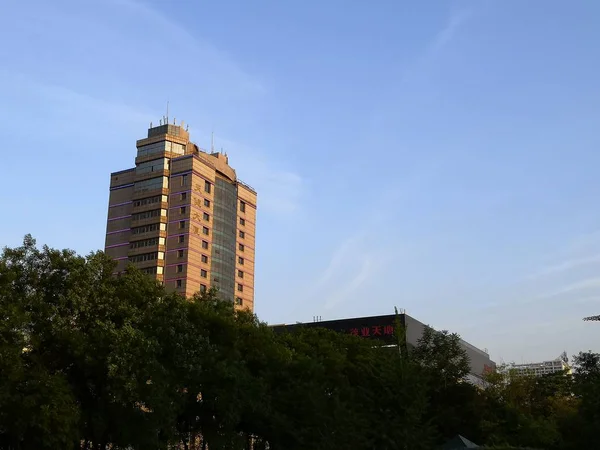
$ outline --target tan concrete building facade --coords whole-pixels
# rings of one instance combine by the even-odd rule
[[[167,288],[189,296],[216,286],[222,298],[233,301],[237,308],[254,309],[255,232],[257,195],[255,190],[237,179],[236,172],[228,164],[227,155],[215,152],[207,153],[189,140],[189,133],[182,125],[168,124],[166,117],[164,124],[149,128],[147,137],[137,141],[137,155],[134,168],[112,173],[111,177],[105,252],[117,262],[116,272],[123,271],[130,263],[163,283]]]

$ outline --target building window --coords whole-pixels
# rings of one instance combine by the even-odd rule
[[[206,278],[207,278],[207,271],[205,269],[201,269],[201,277]]]
[[[238,276],[239,278],[243,278],[244,276],[244,272],[240,270],[238,270]]]
[[[136,227],[131,229],[131,233],[132,235],[144,233],[158,230],[159,228],[159,224],[150,224],[152,225],[148,225],[140,227]]]
[[[211,183],[209,181],[205,181],[205,190],[207,193],[211,193]]]
[[[186,186],[188,183],[188,175],[186,174],[181,176],[181,186]]]
[[[184,235],[180,235],[178,238],[178,242],[180,243],[184,243],[185,241],[185,237]]]
[[[203,218],[205,221],[209,221],[210,219],[210,217],[208,213],[204,212],[203,214]]]
[[[183,206],[181,207],[180,208],[180,214],[185,214],[186,212],[186,208],[187,207]]]
[[[177,253],[177,257],[179,258],[183,258],[184,254],[184,250],[178,250]]]
[[[240,203],[240,210],[241,212],[245,212],[246,208],[246,203],[242,201]]]
[[[183,272],[183,266],[184,265],[180,264],[178,265],[177,266],[177,270],[176,268],[177,273],[179,273]]]
[[[163,210],[159,209],[155,209],[157,210],[148,211],[134,214],[131,216],[131,220],[141,220],[155,217],[159,217],[162,213]]]
[[[204,199],[204,206],[206,207],[210,207],[210,201],[208,199]]]
[[[138,200],[133,203],[133,206],[136,207],[142,206],[150,204],[158,203],[162,200],[160,194],[159,196],[155,196],[142,199]]]
[[[240,238],[244,238],[245,236],[245,235],[244,231],[239,230],[241,231],[239,231],[239,236]]]
[[[238,257],[238,262],[240,265],[244,265],[244,258],[242,257]]]
[[[209,233],[209,229],[207,227],[203,227],[203,233],[204,235],[208,235]]]
[[[134,192],[138,193],[139,192],[143,192],[160,189],[168,188],[168,178],[163,176],[159,177],[153,178],[147,180],[135,182],[134,188]]]
[[[208,263],[208,256],[204,255],[202,255],[201,258],[202,263]]]
[[[200,287],[200,291],[201,293],[205,293],[207,290],[207,286],[203,284],[201,284]]]
[[[180,194],[180,200],[186,200],[187,198],[187,194],[188,193],[184,192]]]
[[[245,220],[244,218],[240,218],[239,221],[240,225],[243,226],[245,225]]]
[[[239,251],[243,252],[244,250],[244,245],[240,243],[238,246]]]
[[[162,158],[160,159],[154,159],[150,161],[139,164],[137,166],[135,169],[137,174],[151,173],[156,171],[157,172],[169,169],[170,165],[168,160]],[[139,157],[143,155],[138,154]]]
[[[148,253],[134,256],[130,257],[129,260],[130,262],[135,263],[149,261],[159,259],[159,253],[157,252],[151,252],[153,253]]]
[[[243,292],[243,285],[238,283],[237,285],[237,289],[239,292]]]
[[[178,288],[182,288],[182,280],[177,280],[176,283],[176,287]]]
[[[179,227],[180,229],[184,229],[185,227],[185,221],[180,221],[179,223]]]
[[[235,301],[235,305],[241,306],[243,303],[243,299],[239,297],[236,297]]]
[[[130,249],[142,248],[144,247],[153,246],[159,244],[159,238],[151,238],[149,239],[132,242],[130,244]]]
[[[202,241],[202,248],[204,249],[208,249],[208,242],[206,241]]]

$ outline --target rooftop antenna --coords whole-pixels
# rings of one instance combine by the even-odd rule
[[[211,153],[214,153],[214,131],[212,131],[211,134]]]
[[[169,102],[167,99],[166,110],[166,117],[165,124],[168,124],[169,107]]]

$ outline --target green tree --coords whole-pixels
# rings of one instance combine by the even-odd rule
[[[481,443],[551,449],[593,448],[600,419],[600,355],[588,351],[574,357],[574,375],[558,374],[543,377],[521,376],[502,370],[486,375],[486,386],[480,389],[464,381],[470,364],[457,335],[426,328],[417,346],[409,351],[405,345],[405,330],[396,322],[398,346],[384,346],[367,340],[322,329],[301,327],[294,333],[277,333],[248,311],[236,311],[231,303],[220,300],[215,290],[188,299],[167,291],[158,283],[132,267],[116,277],[113,273],[116,264],[100,252],[81,257],[71,251],[37,247],[29,235],[21,247],[3,250],[0,260],[0,448],[14,450],[45,449],[165,449],[177,446],[186,449],[248,449],[251,442],[255,450],[349,448],[358,449],[428,449],[459,433]]]
[[[589,351],[587,352],[581,352],[577,355],[573,357],[574,375],[573,374],[574,383],[573,387],[574,393],[580,404],[578,411],[578,419],[572,429],[578,430],[571,438],[577,446],[591,448],[596,445],[597,437],[597,431],[600,427],[600,354]]]
[[[79,414],[74,397],[69,388],[66,376],[62,371],[55,371],[48,368],[38,350],[38,340],[36,336],[36,317],[37,293],[31,283],[38,275],[39,253],[31,236],[26,236],[23,246],[16,249],[5,249],[0,258],[0,448],[12,449],[57,448],[72,449],[76,442]]]
[[[429,387],[428,410],[427,416],[434,426],[438,443],[442,443],[458,434],[462,434],[472,439],[477,440],[481,438],[479,423],[479,413],[477,409],[477,399],[478,391],[476,387],[465,381],[470,371],[470,364],[468,356],[461,344],[460,336],[446,331],[438,331],[426,326],[422,335],[410,353],[411,359],[420,366]]]
[[[23,246],[15,249],[5,249],[0,260],[0,285],[2,300],[2,315],[10,318],[3,323],[8,329],[4,335],[2,352],[10,354],[15,368],[22,368],[22,379],[27,381],[27,395],[36,397],[31,399],[31,408],[47,414],[52,420],[33,420],[26,426],[20,421],[21,448],[27,448],[37,435],[32,428],[35,424],[46,424],[49,444],[59,439],[65,442],[60,448],[78,445],[80,439],[88,446],[104,448],[110,444],[152,447],[161,441],[161,416],[166,409],[152,408],[158,391],[156,383],[149,385],[148,380],[159,380],[162,369],[153,356],[157,343],[145,334],[143,325],[151,310],[167,297],[161,287],[138,271],[130,270],[122,277],[113,277],[114,263],[101,253],[94,253],[85,258],[67,250],[59,251],[44,247],[38,250],[32,237],[26,236]],[[16,433],[16,428],[7,426],[10,422],[10,413],[0,416],[5,435]],[[14,376],[3,377],[1,391],[15,391],[8,383]],[[67,414],[52,413],[58,406],[73,412]],[[48,397],[53,393],[64,396],[63,400]],[[30,379],[42,385],[38,390]]]
[[[510,370],[503,365],[497,372],[486,374],[487,388],[480,393],[484,402],[482,406],[484,435],[488,444],[526,446],[546,449],[563,448],[566,444],[562,430],[577,412],[577,400],[572,397],[570,379],[565,373],[539,377]]]
[[[322,329],[302,328],[293,333],[279,335],[278,339],[287,351],[280,353],[276,363],[267,371],[267,386],[271,386],[270,405],[266,410],[271,412],[273,420],[265,436],[271,448],[277,449],[374,448],[386,449],[409,448],[413,449],[430,448],[430,430],[424,418],[426,395],[424,391],[426,387],[420,375],[420,368],[414,364],[403,364],[397,351],[375,345],[368,341]]]

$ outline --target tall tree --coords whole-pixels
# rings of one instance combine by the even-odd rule
[[[597,440],[597,430],[600,429],[600,354],[589,351],[587,352],[581,352],[573,357],[574,373],[574,392],[580,403],[578,414],[579,418],[578,425],[581,425],[576,436],[572,436],[580,446],[594,446]]]
[[[46,449],[165,449],[176,445],[185,449],[248,449],[251,442],[255,450],[348,448],[361,449],[427,449],[459,433],[481,443],[523,445],[548,449],[594,448],[600,420],[600,355],[588,351],[574,357],[575,375],[559,374],[543,377],[519,376],[503,370],[487,375],[487,386],[481,390],[464,381],[470,364],[457,335],[426,328],[416,347],[409,351],[404,345],[405,330],[396,323],[399,348],[321,329],[300,328],[297,332],[278,334],[252,314],[234,309],[233,304],[219,300],[215,290],[188,298],[166,292],[161,285],[130,266],[121,276],[113,276],[114,263],[100,252],[81,257],[70,251],[38,247],[29,235],[20,248],[4,249],[0,258],[0,448],[12,450]]]
[[[466,378],[470,370],[470,364],[468,356],[461,344],[460,337],[447,331],[437,331],[429,327],[425,327],[423,334],[410,354],[412,359],[422,368],[423,374],[429,386],[429,403],[428,416],[434,425],[439,444],[458,434],[463,434],[472,439],[479,439],[481,436],[479,432],[479,416],[476,407],[477,388],[471,384],[466,382]]]
[[[43,268],[42,257],[31,236],[26,236],[21,247],[14,249],[4,249],[0,261],[0,447],[10,449],[55,448],[73,448],[77,441],[79,412],[64,372],[49,368],[41,352],[38,335],[37,312],[40,306],[41,294],[35,287]]]

